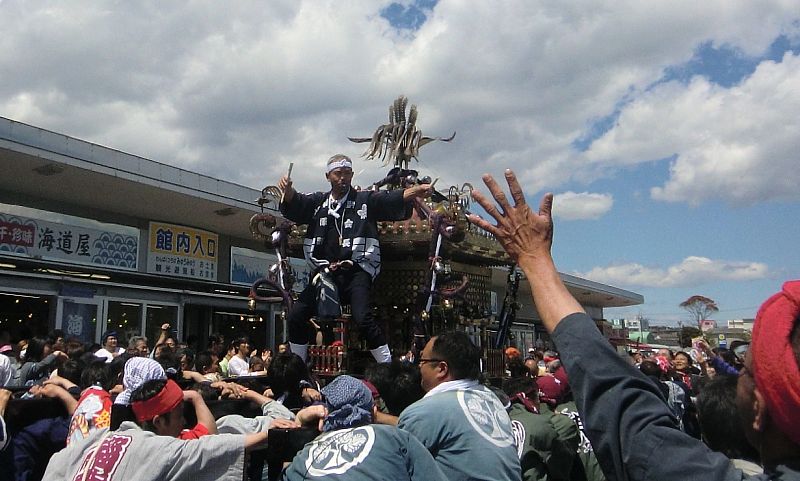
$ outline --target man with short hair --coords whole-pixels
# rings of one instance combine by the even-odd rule
[[[336,290],[339,298],[333,304],[341,300],[350,303],[353,320],[358,326],[374,358],[379,362],[390,362],[391,354],[384,334],[373,318],[369,297],[373,282],[380,272],[381,256],[377,226],[377,221],[399,221],[411,217],[413,198],[425,198],[431,191],[430,184],[416,185],[408,188],[388,191],[356,191],[351,184],[353,174],[351,158],[338,153],[327,161],[325,176],[331,186],[331,191],[302,194],[295,191],[288,176],[282,176],[278,187],[284,192],[280,207],[281,214],[295,223],[308,225],[303,245],[306,260],[312,268],[315,281],[310,282],[293,305],[288,317],[291,351],[306,360],[309,337],[309,319],[318,313],[318,288]],[[323,291],[321,295],[328,299],[333,298]]]
[[[102,337],[102,348],[94,353],[94,356],[104,358],[108,364],[117,356],[125,352],[124,348],[118,346],[118,339],[116,331],[111,330],[104,333]]]
[[[173,380],[153,380],[146,383],[132,394],[132,406],[137,422],[125,421],[116,432],[105,429],[97,430],[82,442],[75,442],[51,458],[44,476],[44,481],[92,479],[152,481],[193,479],[197,481],[210,480],[242,481],[245,451],[267,440],[267,432],[244,435],[221,434],[189,440],[177,439],[183,428],[183,402],[185,395]]]
[[[431,338],[420,354],[419,362],[423,388],[427,393],[425,397],[405,409],[399,417],[398,427],[410,432],[427,447],[448,479],[471,480],[521,480],[521,468],[513,438],[510,418],[494,393],[478,382],[480,371],[480,350],[464,332],[450,332]]]
[[[236,344],[238,346],[236,354],[232,357],[230,359],[228,363],[228,372],[230,376],[246,376],[250,375],[249,358],[251,350],[250,348],[249,339],[243,337],[238,340]]]
[[[758,311],[752,335],[752,343],[737,385],[737,405],[749,443],[758,448],[766,475],[747,476],[722,454],[713,452],[701,442],[680,431],[657,386],[618,355],[564,285],[551,256],[553,234],[552,193],[544,196],[537,212],[532,211],[513,172],[507,169],[505,174],[514,206],[493,177],[487,174],[482,177],[497,205],[476,190],[471,193],[496,224],[471,214],[468,220],[493,234],[530,281],[534,303],[543,323],[557,346],[568,374],[578,409],[585,423],[587,433],[607,478],[613,480],[787,480],[800,478],[800,304],[800,281],[785,282],[781,291],[766,301]]]
[[[147,344],[147,338],[143,336],[132,336],[128,344],[128,352],[134,356],[145,357],[149,356],[149,348]]]

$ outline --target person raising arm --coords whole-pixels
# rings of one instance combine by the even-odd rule
[[[515,175],[511,170],[505,170],[505,176],[511,195],[512,205],[500,186],[488,173],[482,178],[495,202],[476,190],[471,194],[496,224],[471,214],[467,217],[469,221],[493,234],[525,274],[530,283],[534,302],[543,322],[562,356],[579,411],[598,459],[608,480],[655,480],[659,479],[738,480],[747,479],[725,456],[711,451],[701,442],[681,432],[655,385],[618,355],[563,284],[551,255],[553,236],[552,206],[553,194],[545,194],[536,213],[529,207]],[[784,474],[778,478],[787,479],[798,474],[795,468],[787,468],[774,461],[771,466],[765,465]],[[795,462],[799,459],[795,445],[795,452],[787,458]]]

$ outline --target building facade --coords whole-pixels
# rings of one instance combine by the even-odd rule
[[[228,340],[247,334],[256,346],[272,346],[286,338],[279,305],[260,305],[256,311],[248,310],[247,294],[253,281],[264,275],[277,258],[249,233],[249,217],[263,211],[257,202],[260,191],[0,117],[0,223],[0,331],[8,331],[14,339],[62,329],[67,337],[76,337],[85,342],[97,342],[106,330],[115,330],[123,341],[134,335],[144,335],[153,340],[162,324],[169,322],[178,337],[202,348],[210,334],[218,331]],[[641,295],[563,274],[567,286],[595,320],[603,320],[603,308],[643,303]],[[512,331],[520,347],[543,345],[547,340],[531,300],[529,287],[524,279],[518,297],[521,307]],[[491,281],[496,310],[503,299],[506,273],[499,268]],[[308,271],[303,259],[291,259],[298,276],[297,290],[304,288]],[[277,179],[264,179],[266,185]]]

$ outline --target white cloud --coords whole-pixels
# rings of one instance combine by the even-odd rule
[[[612,285],[642,287],[691,287],[721,281],[747,281],[765,278],[769,274],[768,265],[757,262],[730,261],[709,259],[705,257],[689,256],[678,264],[666,268],[650,267],[635,263],[622,264],[605,267],[596,267],[589,271],[575,275],[595,281]]]
[[[613,206],[613,196],[609,194],[591,193],[587,192],[577,193],[571,191],[555,195],[553,205],[553,215],[564,220],[591,220],[600,218],[608,212]]]
[[[705,78],[695,77],[687,87],[675,82],[662,85],[643,95],[624,109],[615,128],[593,143],[587,154],[591,160],[615,163],[631,163],[667,157],[676,156],[670,167],[670,177],[664,185],[650,190],[653,199],[676,202],[686,202],[695,205],[710,199],[720,199],[736,204],[749,204],[766,200],[800,200],[800,169],[798,165],[800,118],[800,57],[787,53],[780,63],[763,62],[752,75],[739,85],[728,89],[711,84]]]
[[[420,107],[420,126],[426,135],[445,135],[459,131],[453,144],[432,144],[423,150],[421,171],[441,180],[441,186],[468,181],[478,186],[480,173],[514,167],[529,192],[574,179],[589,181],[617,164],[588,161],[571,146],[593,120],[608,115],[624,96],[636,98],[669,67],[689,59],[700,42],[728,45],[758,55],[781,33],[790,32],[797,17],[796,2],[660,1],[594,1],[554,2],[521,0],[502,3],[440,0],[418,32],[396,32],[379,13],[391,1],[277,0],[265,3],[197,1],[187,5],[150,1],[109,3],[86,0],[73,2],[5,0],[0,7],[0,73],[0,115],[257,188],[276,181],[291,160],[296,163],[295,184],[305,191],[325,184],[318,166],[335,151],[358,155],[364,147],[347,142],[346,135],[368,135],[384,120],[389,103],[402,92]],[[377,163],[363,163],[362,184],[381,178],[386,170]],[[617,151],[631,148],[619,144],[609,151],[616,157],[625,157]]]

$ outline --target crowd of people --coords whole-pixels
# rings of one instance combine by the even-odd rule
[[[298,449],[280,472],[266,473],[274,479],[555,480],[685,480],[800,479],[800,281],[789,282],[759,309],[751,344],[715,351],[701,341],[684,351],[618,353],[607,341],[564,286],[552,260],[552,195],[545,196],[536,212],[528,206],[513,172],[505,171],[511,198],[490,175],[483,178],[493,199],[477,191],[472,194],[490,218],[469,215],[469,220],[494,235],[531,281],[533,300],[555,347],[551,351],[507,349],[507,371],[501,386],[492,386],[481,372],[481,351],[467,334],[458,331],[438,333],[418,354],[371,365],[360,380],[344,374],[322,383],[310,373],[305,360],[286,345],[255,353],[246,337],[228,342],[215,334],[202,352],[171,337],[168,324],[150,350],[147,338],[131,338],[123,349],[115,332],[104,333],[102,345],[87,348],[55,331],[49,338],[32,338],[16,344],[0,337],[0,382],[24,399],[15,403],[36,410],[37,398],[48,398],[63,411],[14,429],[5,429],[12,391],[0,389],[0,479],[154,479],[242,479],[247,471],[249,453],[279,448],[269,441],[280,430],[312,432],[314,439]],[[216,408],[225,405],[235,405],[225,413]]]

